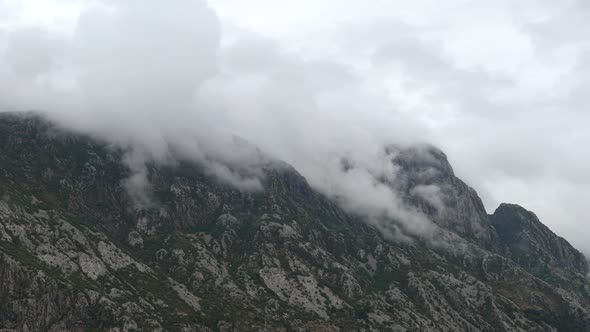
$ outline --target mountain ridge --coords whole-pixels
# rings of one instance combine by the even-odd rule
[[[369,224],[345,212],[328,198],[312,189],[302,176],[291,168],[266,168],[262,192],[245,193],[213,179],[191,162],[170,166],[148,165],[148,177],[158,206],[135,209],[121,182],[131,174],[121,162],[121,152],[84,136],[47,134],[61,131],[42,119],[3,114],[0,118],[0,277],[0,328],[10,330],[146,330],[220,331],[239,330],[284,330],[317,331],[360,330],[525,331],[586,330],[590,325],[590,291],[585,274],[588,268],[584,256],[526,212],[509,209],[488,215],[475,192],[455,176],[443,153],[426,154],[426,162],[413,149],[392,151],[392,161],[399,166],[402,182],[389,184],[404,194],[405,201],[431,217],[441,229],[441,240],[447,247],[437,247],[418,239],[412,243],[394,243]],[[435,187],[447,194],[443,196],[448,211],[440,211],[416,189]],[[515,244],[515,237],[536,245],[534,255]],[[501,226],[514,219],[518,220],[516,231]],[[434,159],[442,171],[429,174]],[[550,245],[537,241],[541,235]]]

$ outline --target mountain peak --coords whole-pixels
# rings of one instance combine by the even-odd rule
[[[212,177],[197,165],[186,162],[170,165],[149,164],[146,171],[156,204],[134,209],[123,184],[130,175],[120,152],[81,135],[47,135],[56,129],[40,120],[0,115],[0,277],[0,329],[44,331],[78,330],[243,331],[277,330],[324,331],[353,330],[539,331],[548,330],[586,331],[590,323],[590,294],[574,249],[549,231],[525,210],[506,205],[488,217],[475,191],[456,177],[442,152],[431,148],[391,149],[392,162],[399,167],[400,182],[391,183],[415,208],[425,212],[441,227],[457,235],[448,238],[460,251],[436,250],[424,242],[399,243],[385,237],[380,231],[343,210],[307,183],[303,176],[287,165],[265,168],[262,191],[241,191]],[[443,205],[437,208],[418,188],[439,188]],[[524,239],[527,250],[523,250],[514,239]],[[550,270],[537,269],[541,260]]]
[[[548,227],[541,223],[534,213],[516,204],[502,203],[491,216],[490,221],[495,228],[504,249],[511,258],[526,268],[536,272],[543,272],[557,267],[579,273],[584,274],[588,273],[588,266],[584,255],[570,245],[569,242],[553,233]]]
[[[411,169],[417,172],[421,172],[428,171],[432,173],[436,172],[446,176],[455,176],[452,167],[448,161],[446,154],[441,150],[434,146],[429,144],[417,144],[412,146],[391,145],[386,148],[386,153],[393,156],[393,162],[401,167],[405,169]]]

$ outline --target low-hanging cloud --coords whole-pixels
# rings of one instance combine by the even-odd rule
[[[423,123],[427,129],[427,141],[434,142],[446,152],[457,174],[477,189],[490,213],[502,202],[515,202],[536,212],[543,223],[589,255],[590,213],[585,207],[590,195],[590,159],[586,149],[590,142],[590,134],[585,125],[590,121],[589,102],[590,45],[585,33],[590,27],[590,8],[587,2],[578,0],[556,1],[522,1],[502,0],[476,3],[460,0],[379,1],[303,0],[290,3],[268,0],[211,0],[224,20],[237,35],[242,30],[252,30],[272,36],[290,47],[352,64],[363,72],[364,77],[374,76],[387,83],[391,100],[399,111]]]
[[[286,51],[269,39],[251,33],[222,45],[221,26],[216,14],[202,1],[182,1],[130,0],[122,2],[106,1],[86,9],[80,16],[73,33],[60,35],[40,29],[13,29],[7,32],[0,59],[0,108],[7,111],[38,110],[68,129],[89,134],[123,148],[127,153],[124,161],[133,174],[122,184],[141,207],[151,203],[146,163],[172,163],[174,158],[190,159],[200,164],[213,176],[242,190],[261,190],[266,157],[286,161],[302,173],[313,186],[334,199],[347,209],[366,218],[392,237],[400,231],[390,220],[401,222],[405,233],[412,235],[429,235],[434,226],[423,214],[405,205],[397,192],[377,178],[395,182],[396,170],[384,148],[391,143],[404,144],[427,139],[420,123],[392,108],[386,87],[381,83],[359,75],[355,68],[338,62],[306,58]],[[341,167],[343,159],[355,164],[351,169]],[[433,191],[417,189],[417,194],[428,194],[432,200]]]

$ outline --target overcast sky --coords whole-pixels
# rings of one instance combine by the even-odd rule
[[[293,1],[259,0],[209,0],[209,9],[200,1],[180,0],[142,7],[144,2],[131,0],[125,6],[116,1],[40,0],[0,0],[0,49],[11,73],[0,67],[0,78],[13,78],[27,88],[26,93],[14,86],[0,85],[0,97],[21,96],[3,103],[33,108],[64,103],[30,88],[30,84],[69,86],[71,72],[83,68],[95,68],[81,76],[84,88],[95,91],[97,86],[132,78],[104,74],[98,65],[111,49],[128,55],[148,47],[139,42],[122,51],[128,36],[150,35],[144,41],[158,40],[174,54],[189,54],[199,58],[195,65],[186,57],[174,58],[175,65],[161,66],[174,74],[155,73],[164,79],[177,80],[176,72],[190,68],[190,75],[180,74],[182,83],[162,99],[150,101],[152,105],[183,99],[188,90],[198,86],[201,91],[198,104],[209,111],[195,113],[194,122],[206,115],[208,127],[224,122],[224,130],[240,128],[238,133],[293,164],[327,192],[337,184],[325,182],[319,169],[326,161],[323,156],[344,145],[359,160],[369,163],[376,160],[372,154],[357,152],[393,140],[413,139],[431,142],[446,152],[457,174],[481,194],[489,213],[501,202],[517,203],[535,212],[546,225],[590,255],[590,210],[585,207],[590,200],[590,93],[590,39],[590,5],[585,1],[519,1],[505,0],[485,1],[303,0]],[[164,137],[180,123],[151,113],[147,117],[132,113],[138,95],[157,88],[146,83],[134,90],[122,90],[131,97],[95,95],[87,99],[106,108],[124,102],[125,111],[114,106],[111,116],[91,119],[112,127],[114,115],[131,109],[129,115],[143,120],[142,131],[156,120]],[[142,22],[159,14],[178,21],[174,27],[163,25],[144,32]],[[65,53],[74,54],[86,67],[63,66]],[[105,13],[119,5],[125,14],[118,20],[105,19]],[[141,59],[142,67],[158,68],[162,59]],[[136,66],[136,58],[129,57],[115,63],[128,69]],[[179,27],[192,31],[188,36],[200,42],[190,48]],[[264,110],[261,105],[279,105],[283,112]],[[105,46],[98,43],[104,35],[114,40]],[[338,186],[355,186],[359,181],[358,177]],[[34,95],[39,104],[22,104]],[[265,126],[251,118],[263,119],[272,125]],[[82,9],[90,9],[77,24]],[[308,134],[319,130],[327,128],[322,135]],[[63,51],[72,49],[84,49],[82,53]],[[131,26],[126,35],[116,33]],[[224,75],[210,75],[213,68]],[[79,45],[94,42],[102,46]],[[269,137],[276,137],[276,142],[267,142]],[[250,181],[239,185],[256,186]],[[232,90],[230,99],[224,90]],[[227,111],[236,107],[244,111]]]

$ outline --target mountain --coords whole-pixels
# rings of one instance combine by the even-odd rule
[[[123,163],[124,151],[82,135],[66,133],[37,116],[0,115],[0,331],[475,331],[590,331],[590,291],[587,262],[583,255],[541,223],[534,214],[518,206],[503,204],[490,217],[475,191],[455,176],[444,154],[432,147],[388,147],[391,160],[399,170],[399,180],[389,184],[402,194],[404,202],[427,215],[439,228],[436,240],[395,241],[361,219],[342,210],[332,200],[315,191],[294,168],[269,162],[264,168],[263,192],[243,192],[220,182],[190,162],[178,162],[175,166],[148,165],[148,175],[155,204],[137,208],[123,185],[130,173]],[[439,201],[427,194],[435,190],[441,193]]]

